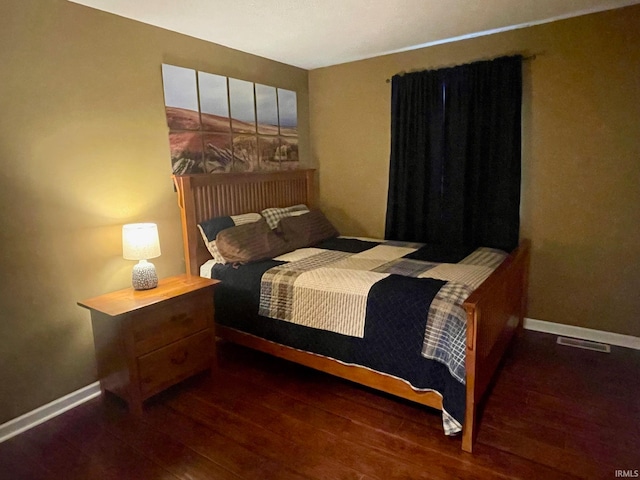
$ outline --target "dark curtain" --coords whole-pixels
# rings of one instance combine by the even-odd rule
[[[385,238],[445,245],[486,246],[510,250],[518,245],[520,188],[521,137],[522,57],[516,56],[474,63],[457,67],[394,76],[392,80],[391,151],[389,185]]]

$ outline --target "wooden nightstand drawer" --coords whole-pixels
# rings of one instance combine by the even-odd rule
[[[209,320],[213,314],[213,296],[208,290],[203,293],[188,295],[178,300],[168,303],[163,303],[156,306],[151,310],[132,315],[131,323],[136,355],[141,355],[168,344],[209,327]]]
[[[211,364],[211,356],[213,355],[212,334],[211,330],[205,330],[146,355],[138,358],[138,365],[142,398],[146,398],[166,388],[199,371],[209,368]]]

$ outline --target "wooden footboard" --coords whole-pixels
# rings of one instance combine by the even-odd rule
[[[470,296],[464,304],[468,322],[466,358],[466,411],[461,448],[471,453],[477,429],[478,405],[485,394],[511,338],[521,326],[525,312],[530,244],[525,240]],[[259,212],[264,208],[305,203],[312,206],[314,202],[314,170],[295,170],[279,172],[174,176],[181,213],[186,269],[188,273],[198,274],[200,265],[210,258],[198,231],[197,223],[215,216],[234,215],[250,212]],[[277,344],[233,329],[219,326],[216,333],[222,338],[259,350],[431,407],[442,409],[442,399],[438,394],[431,392],[416,392],[403,381],[360,367],[346,365],[334,360]]]
[[[472,293],[464,303],[467,316],[466,379],[466,406],[462,445],[463,450],[471,452],[477,429],[478,404],[483,398],[513,335],[521,328],[526,310],[527,285],[530,250],[530,242],[526,239],[492,274],[481,286]]]

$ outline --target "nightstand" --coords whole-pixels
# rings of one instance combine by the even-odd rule
[[[130,288],[78,302],[78,305],[90,309],[99,378],[102,392],[109,391],[126,400],[131,411],[138,414],[142,414],[142,402],[150,397],[196,373],[215,366],[215,343],[213,290],[219,281],[188,275],[179,275],[161,280],[155,289],[137,291]]]

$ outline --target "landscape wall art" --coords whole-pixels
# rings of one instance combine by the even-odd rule
[[[175,174],[242,172],[298,168],[297,95],[293,91],[171,65],[163,64],[162,71],[166,116],[169,129],[169,138],[172,169]]]

